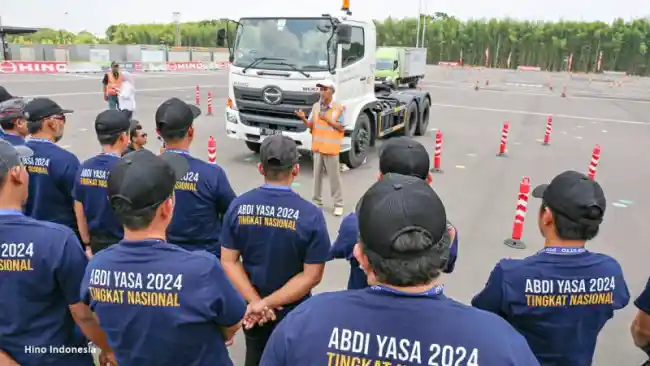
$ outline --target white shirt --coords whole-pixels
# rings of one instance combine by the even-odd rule
[[[134,85],[127,81],[123,81],[121,85],[119,90],[118,97],[119,109],[124,110],[135,111],[136,107],[135,96],[135,90]]]

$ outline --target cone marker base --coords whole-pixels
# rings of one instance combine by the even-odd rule
[[[505,240],[504,239],[504,244],[509,247],[515,249],[525,249],[526,247],[525,243],[523,241],[510,238]]]

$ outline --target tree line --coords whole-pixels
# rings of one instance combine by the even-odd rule
[[[463,21],[443,13],[436,13],[425,18],[423,22],[426,26],[425,45],[428,49],[428,63],[437,63],[441,61],[458,62],[462,58],[464,64],[506,68],[515,68],[522,65],[538,66],[546,70],[556,71],[567,70],[570,57],[573,72],[619,71],[642,75],[650,75],[650,18],[627,21],[617,19],[611,23],[566,21],[555,22],[525,21],[506,19],[473,20]],[[61,30],[45,29],[33,34],[9,37],[10,43],[89,44],[111,43],[118,44],[162,44],[173,45],[176,32],[175,24],[140,24],[134,25],[118,24],[109,26],[104,37],[97,37],[87,32],[73,33]],[[416,46],[417,19],[396,20],[389,18],[382,21],[376,21],[378,46]],[[225,22],[217,20],[180,23],[182,46],[214,47],[216,30],[224,27]],[[602,53],[601,68],[597,71],[598,59]]]

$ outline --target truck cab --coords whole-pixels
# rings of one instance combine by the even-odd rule
[[[344,106],[345,133],[341,148],[341,162],[354,169],[365,162],[368,149],[380,135],[379,126],[380,103],[375,93],[375,69],[376,29],[373,21],[352,17],[345,0],[342,15],[337,17],[326,14],[314,17],[248,17],[233,21],[236,25],[234,35],[222,28],[217,34],[217,45],[222,47],[227,45],[230,52],[230,66],[225,128],[228,137],[244,141],[248,148],[254,152],[259,152],[261,142],[268,136],[281,134],[292,138],[302,151],[311,151],[312,139],[311,132],[296,114],[298,109],[309,115],[314,104],[319,102],[320,96],[317,84],[327,79],[333,82],[336,90],[333,101]]]

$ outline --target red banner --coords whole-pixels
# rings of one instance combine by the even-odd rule
[[[460,63],[458,62],[451,62],[445,61],[441,61],[437,63],[439,66],[448,67],[459,67],[460,65]]]
[[[67,62],[43,61],[4,61],[0,63],[0,74],[48,74],[63,73],[67,72]]]

